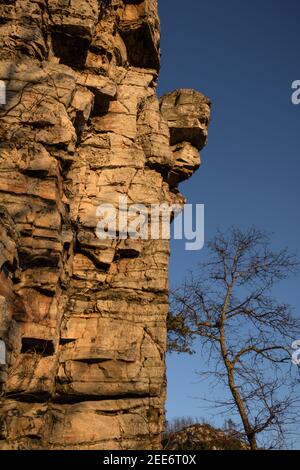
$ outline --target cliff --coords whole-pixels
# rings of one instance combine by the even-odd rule
[[[200,164],[199,151],[205,145],[210,112],[210,101],[198,92],[182,89],[158,99],[156,89],[160,60],[160,31],[156,0],[0,0],[0,80],[5,84],[6,104],[0,105],[0,277],[0,338],[7,355],[0,368],[1,405],[0,416],[0,449],[159,449],[164,425],[166,327],[168,305],[168,275],[169,241],[161,238],[155,240],[125,239],[118,234],[116,239],[100,239],[96,234],[98,207],[105,203],[117,206],[122,195],[127,197],[130,204],[143,204],[150,210],[151,204],[184,204],[176,185],[193,174]]]

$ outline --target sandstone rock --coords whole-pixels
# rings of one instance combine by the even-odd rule
[[[42,5],[36,2],[32,2],[29,0],[18,0],[15,2],[2,2],[0,6],[1,17],[2,19],[0,27],[0,38],[1,56],[5,58],[15,57],[16,59],[23,55],[41,60],[45,58],[47,51],[47,46],[43,35],[41,19],[42,15]]]
[[[163,116],[167,121],[170,128],[171,139],[170,142],[173,145],[183,142],[189,142],[200,151],[207,142],[207,134],[210,117],[210,100],[200,93],[193,90],[185,89],[181,89],[164,96],[161,100],[161,112]]]
[[[225,430],[217,429],[208,424],[195,424],[186,427],[176,432],[170,434],[164,439],[163,443],[166,449],[175,451],[178,450],[182,451],[187,450],[207,451],[234,450],[244,451],[249,450],[249,447],[238,432],[233,430]]]
[[[49,0],[48,3],[49,18],[52,32],[51,36],[52,42],[52,48],[55,56],[59,58],[60,63],[76,67],[80,67],[84,66],[87,56],[88,51],[99,15],[99,2],[96,0],[72,0],[64,5],[64,3],[57,0]]]
[[[159,105],[159,99],[155,96],[151,96],[143,102],[140,105],[138,116],[138,141],[143,149],[147,158],[147,163],[157,168],[157,170],[163,172],[174,165],[174,157],[170,145],[170,133],[168,123],[163,118],[160,112]]]
[[[175,161],[170,172],[168,176],[168,181],[171,187],[177,186],[181,182],[191,177],[194,172],[197,171],[201,163],[200,156],[198,151],[193,145],[188,142],[182,142],[172,147],[173,153],[173,157]]]
[[[51,449],[76,449],[85,448],[91,450],[105,450],[109,449],[116,450],[130,450],[146,448],[151,450],[160,447],[160,434],[162,429],[159,424],[161,417],[160,403],[158,399],[152,398],[118,400],[117,405],[115,400],[90,401],[71,405],[65,404],[61,405],[43,404],[31,404],[7,400],[1,414],[8,417],[6,426],[3,430],[0,442],[0,449],[8,449],[6,442],[12,442],[10,448],[21,449],[31,448],[36,449],[40,447]]]
[[[120,32],[126,46],[129,63],[134,66],[148,68],[159,69],[160,59],[160,53],[159,44],[160,40],[159,31],[159,20],[157,12],[157,4],[156,0],[145,0],[141,2],[126,2],[125,7],[121,15]]]
[[[206,142],[210,105],[204,96],[191,90],[178,90],[158,100],[156,90],[159,66],[159,23],[156,0],[48,0],[46,4],[32,0],[0,1],[1,21],[0,78],[6,86],[6,105],[0,105],[0,338],[6,348],[6,363],[0,365],[0,449],[160,449],[164,423],[166,329],[168,307],[168,261],[170,253],[169,241],[162,239],[123,238],[131,229],[122,227],[114,239],[99,239],[95,232],[99,220],[97,209],[103,202],[118,208],[120,196],[127,198],[128,204],[143,204],[142,215],[150,216],[151,204],[185,204],[177,188],[178,183],[191,176],[200,164],[198,151]]]

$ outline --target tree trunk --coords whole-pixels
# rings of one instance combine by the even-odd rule
[[[235,383],[234,370],[234,366],[228,357],[228,352],[226,342],[225,325],[226,317],[226,313],[233,287],[235,281],[233,280],[228,288],[225,300],[221,317],[220,328],[220,339],[221,353],[223,361],[227,371],[228,381],[229,388],[236,405],[243,424],[244,430],[248,440],[251,450],[257,450],[257,446],[256,437],[250,422],[246,408],[242,398],[237,388]]]

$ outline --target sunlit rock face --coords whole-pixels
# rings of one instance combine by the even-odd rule
[[[1,0],[0,77],[6,88],[6,105],[0,105],[0,332],[1,350],[0,373],[1,403],[0,449],[159,449],[164,422],[166,325],[168,306],[168,272],[169,240],[100,240],[96,235],[97,207],[105,202],[117,206],[121,195],[126,196],[129,203],[152,204],[184,202],[176,186],[191,175],[200,165],[199,152],[206,142],[210,103],[203,95],[190,90],[179,90],[159,100],[156,91],[160,60],[160,34],[156,0],[40,0]]]

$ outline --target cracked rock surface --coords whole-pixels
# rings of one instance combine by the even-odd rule
[[[169,240],[100,240],[96,235],[97,207],[105,202],[117,206],[120,195],[127,196],[129,204],[183,204],[184,200],[177,188],[178,183],[190,177],[200,164],[199,150],[205,146],[210,113],[210,101],[197,91],[180,89],[158,100],[156,89],[160,60],[160,31],[156,0],[1,0],[0,5],[0,78],[6,85],[6,105],[0,105],[0,338],[6,346],[6,364],[0,365],[0,449],[159,449],[164,425],[166,326],[168,307],[168,272]]]

